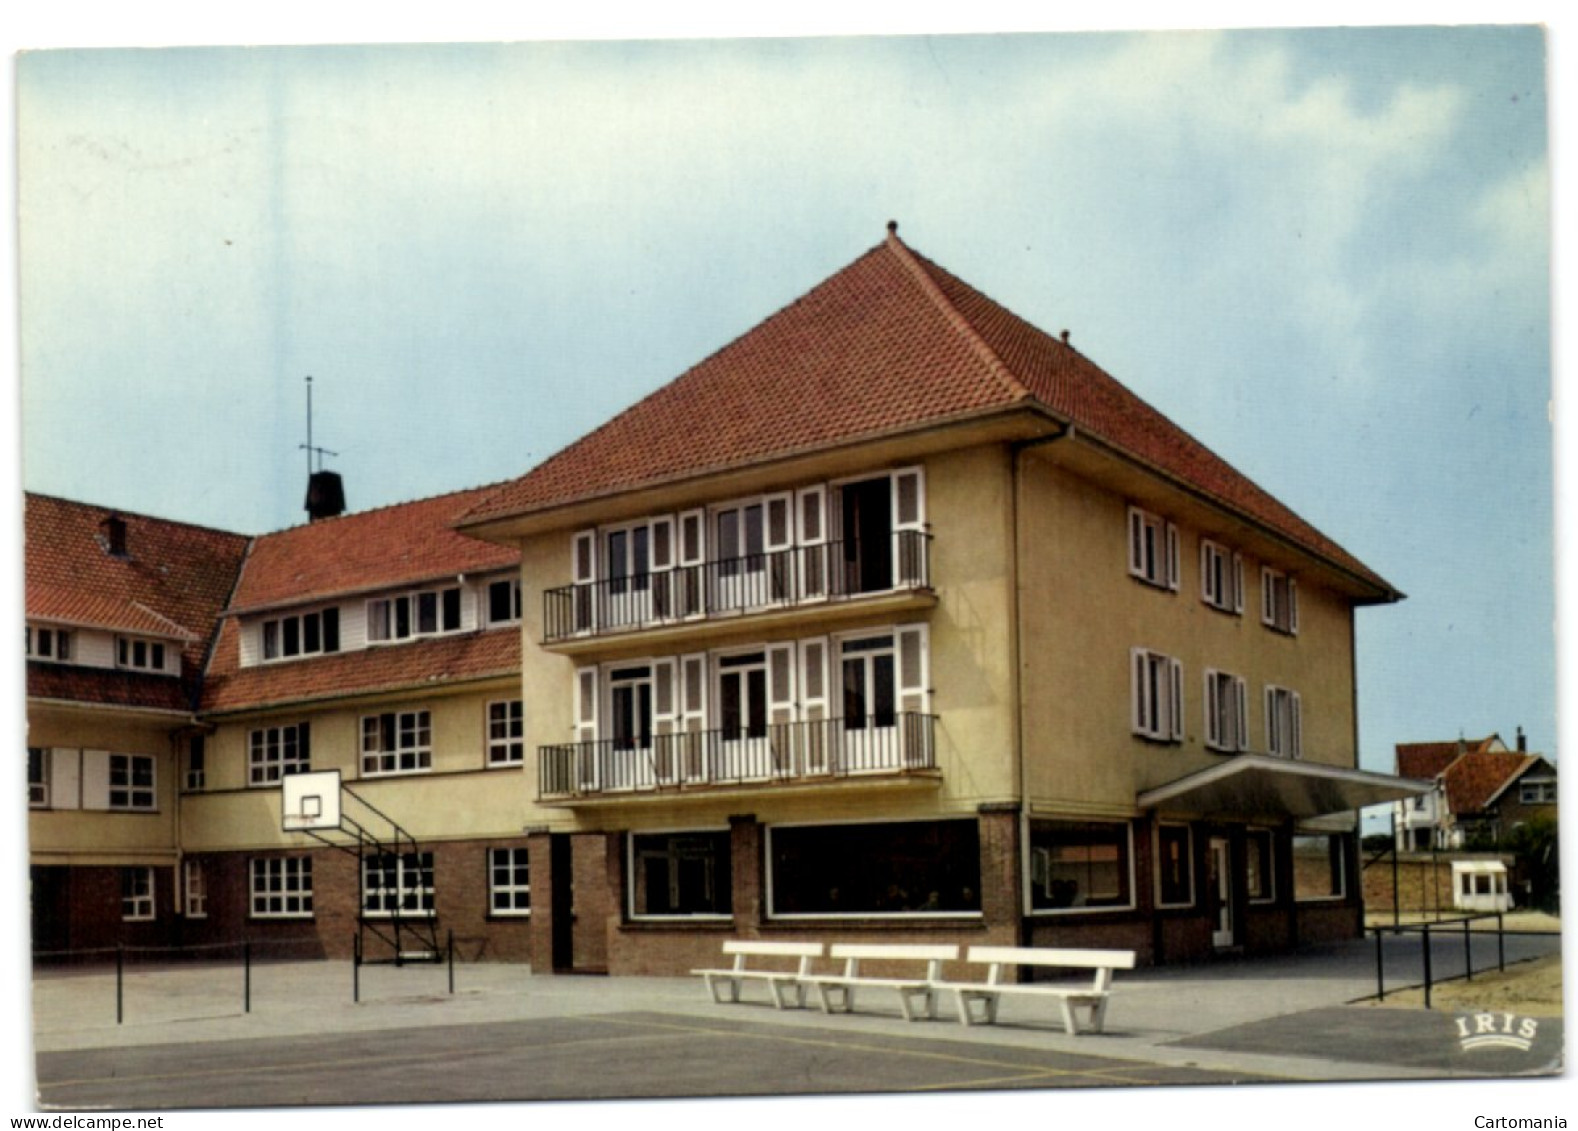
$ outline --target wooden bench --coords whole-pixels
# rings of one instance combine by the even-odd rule
[[[941,981],[941,962],[958,959],[959,946],[875,944],[833,944],[828,957],[844,960],[843,974],[816,974],[809,979],[816,987],[824,1012],[852,1012],[856,991],[859,987],[887,987],[897,991],[905,1019],[912,1022],[916,1016],[911,1000],[923,1003],[925,1016],[934,1020],[937,1016],[937,988]],[[860,974],[860,964],[863,960],[910,963],[925,962],[925,974],[909,977],[873,977]]]
[[[977,1023],[971,1004],[978,1001],[982,1007],[981,1023],[996,1022],[1000,999],[1006,995],[1051,998],[1059,1003],[1065,1029],[1071,1036],[1080,1032],[1075,1010],[1089,1009],[1089,1031],[1102,1032],[1114,970],[1134,968],[1136,955],[1133,951],[973,946],[968,951],[967,962],[989,965],[985,983],[945,983],[939,987],[953,990],[957,997],[960,1022],[967,1026]],[[1025,966],[1094,970],[1090,985],[1076,987],[1043,983],[1017,983],[1003,980],[1004,968],[1014,966]]]
[[[723,954],[735,958],[732,967],[725,969],[698,969],[691,972],[703,977],[714,1001],[721,1004],[726,1000],[719,993],[719,986],[728,986],[728,1002],[739,1002],[741,985],[748,980],[766,981],[771,990],[775,1007],[781,1009],[786,1008],[786,994],[792,991],[797,1005],[803,1009],[811,961],[822,956],[824,944],[799,942],[770,942],[743,940],[728,940],[723,943]],[[747,966],[747,960],[752,958],[798,960],[795,970],[757,968]]]

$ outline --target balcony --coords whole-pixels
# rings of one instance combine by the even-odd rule
[[[863,777],[900,776],[936,770],[934,716],[911,711],[877,715],[611,739],[539,748],[539,800],[565,800],[647,792],[759,784],[777,785],[828,782]]]
[[[665,626],[888,595],[930,591],[930,533],[902,529],[889,537],[865,541],[836,541],[618,576],[549,590],[544,593],[544,644],[549,644]]]

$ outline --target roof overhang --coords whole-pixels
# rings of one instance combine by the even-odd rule
[[[1432,783],[1378,773],[1252,754],[1243,754],[1137,795],[1139,809],[1185,811],[1207,817],[1312,819],[1411,797],[1432,791]]]

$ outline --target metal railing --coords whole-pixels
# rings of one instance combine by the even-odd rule
[[[544,642],[644,629],[653,626],[815,603],[846,600],[872,594],[930,589],[929,533],[906,529],[876,543],[835,541],[581,583],[544,592]]]
[[[1496,970],[1505,971],[1505,931],[1503,913],[1491,912],[1443,921],[1375,927],[1377,974],[1377,1000],[1385,1000],[1385,963],[1382,939],[1384,934],[1416,933],[1421,935],[1423,1007],[1430,1010],[1432,987],[1435,982],[1451,980],[1455,978],[1435,978],[1433,970],[1431,942],[1433,932],[1437,938],[1447,933],[1461,934],[1463,949],[1464,979],[1471,981],[1474,974],[1472,937],[1474,921],[1495,919]],[[1491,969],[1488,962],[1480,972]]]
[[[914,712],[899,713],[685,732],[539,747],[539,798],[578,797],[638,791],[752,783],[812,782],[864,775],[894,775],[936,769],[935,716]]]

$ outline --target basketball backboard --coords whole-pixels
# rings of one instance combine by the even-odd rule
[[[339,770],[327,770],[285,776],[282,780],[282,828],[286,831],[311,831],[339,828],[341,821],[341,779]]]

